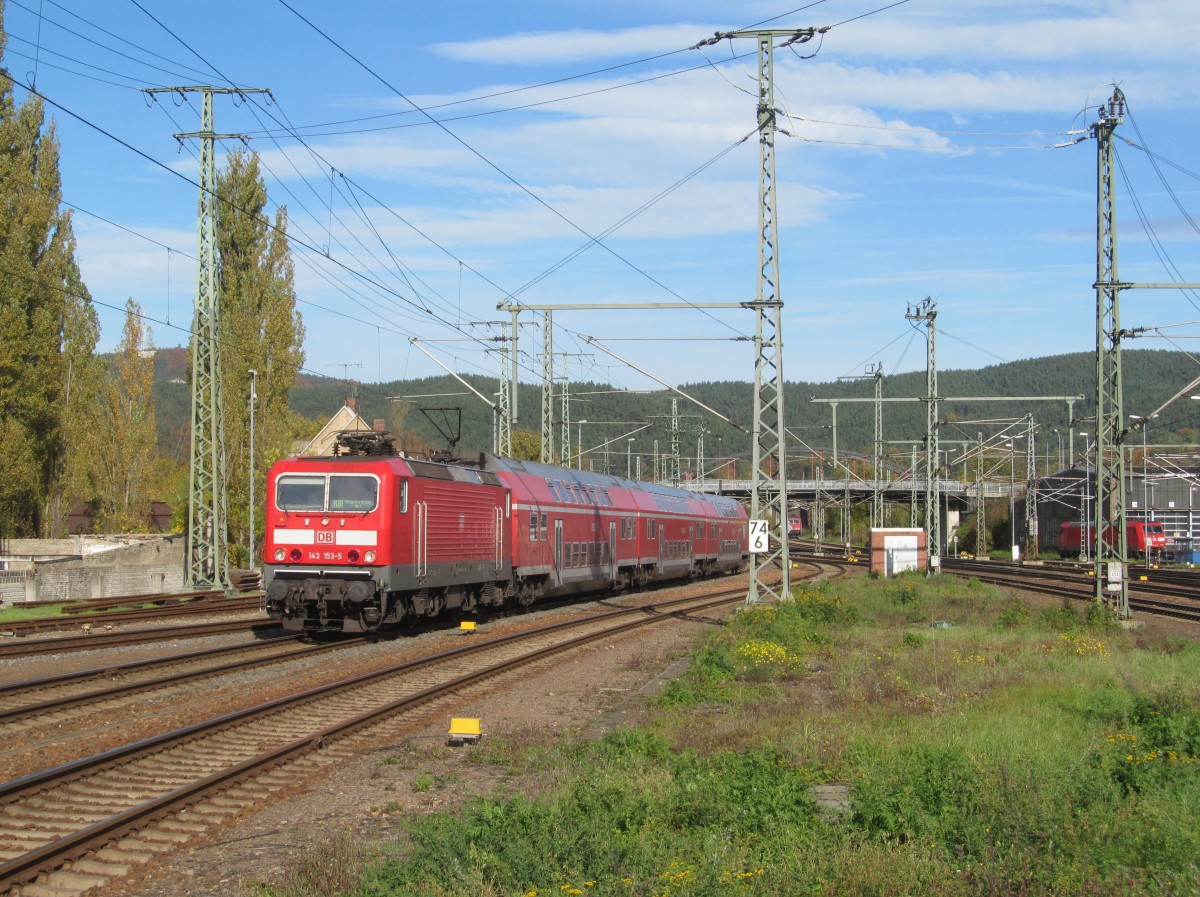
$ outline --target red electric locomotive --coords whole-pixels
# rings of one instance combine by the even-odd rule
[[[513,604],[528,605],[542,597],[638,587],[652,581],[710,575],[742,569],[748,560],[747,515],[740,504],[731,498],[693,494],[671,487],[483,454],[477,466],[438,463],[399,456],[387,434],[353,435],[334,457],[293,458],[276,463],[268,473],[264,561],[268,612],[290,630],[366,632],[416,616],[432,617],[447,611],[466,613]]]
[[[1126,546],[1130,557],[1158,556],[1166,549],[1166,535],[1162,523],[1150,521],[1126,521]],[[1068,521],[1061,523],[1058,544],[1058,549],[1061,557],[1072,557],[1081,553],[1081,537],[1084,531],[1081,523]],[[1117,541],[1115,528],[1110,526],[1105,530],[1105,544],[1111,548]],[[1089,551],[1095,536],[1095,527],[1088,525],[1087,532]]]

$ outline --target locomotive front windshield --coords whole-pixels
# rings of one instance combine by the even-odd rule
[[[276,505],[279,510],[285,511],[319,513],[325,512],[360,513],[373,511],[377,504],[379,485],[378,479],[370,475],[340,474],[284,474],[278,478],[276,490]]]

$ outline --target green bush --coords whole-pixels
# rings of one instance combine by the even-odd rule
[[[1012,629],[1026,625],[1030,618],[1030,608],[1026,602],[1017,597],[1006,602],[996,618],[996,626],[1000,629]]]

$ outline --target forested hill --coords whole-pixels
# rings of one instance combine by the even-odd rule
[[[1075,405],[1076,432],[1094,431],[1095,357],[1090,353],[1075,353],[939,373],[944,440],[975,439],[978,431],[995,432],[977,421],[1022,417],[1031,412],[1040,428],[1038,454],[1057,447],[1056,427],[1065,440],[1069,427],[1065,402],[963,402],[954,397],[1084,395]],[[489,407],[449,376],[378,384],[362,383],[358,388],[359,413],[368,421],[383,419],[391,430],[408,434],[412,444],[442,449],[457,434],[457,451],[464,456],[491,447],[493,419]],[[612,440],[612,453],[651,453],[656,439],[661,452],[668,451],[672,393],[615,393],[604,383],[571,383],[571,442],[581,433],[585,447]],[[785,392],[786,422],[797,441],[788,442],[791,456],[808,454],[802,444],[827,452],[832,446],[831,408],[810,398],[869,398],[875,394],[872,379],[836,382],[788,382]],[[1125,413],[1148,414],[1200,374],[1197,364],[1183,353],[1148,350],[1123,352]],[[177,453],[188,420],[186,383],[181,381],[180,354],[186,367],[186,350],[161,350],[157,366],[161,447]],[[681,456],[695,456],[700,427],[705,429],[705,457],[744,455],[751,449],[748,434],[722,422],[685,399],[679,398]],[[347,400],[348,387],[340,380],[301,376],[291,394],[291,409],[320,426]],[[682,389],[748,431],[752,424],[752,385],[746,381],[685,384]],[[873,403],[841,403],[837,412],[839,451],[869,454],[873,436]],[[1195,441],[1200,403],[1184,400],[1171,405],[1155,422],[1148,435],[1152,443]],[[923,402],[889,402],[884,405],[884,436],[888,442],[921,439],[926,424]],[[536,431],[540,429],[541,395],[538,386],[521,384],[518,429]],[[884,377],[884,397],[922,397],[925,393],[924,371]],[[483,395],[492,396],[499,390],[495,379],[468,375],[467,380]],[[636,433],[631,446],[624,435],[644,424],[651,426]],[[907,455],[902,444],[891,449]],[[554,418],[561,417],[557,400]]]

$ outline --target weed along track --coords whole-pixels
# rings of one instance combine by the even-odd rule
[[[745,587],[617,609],[510,635],[482,640],[255,706],[0,785],[0,889],[12,895],[80,892],[129,873],[136,865],[170,851],[217,824],[260,805],[285,787],[300,783],[319,770],[349,759],[376,743],[429,722],[456,701],[509,684],[516,671],[555,662],[556,656],[640,627],[683,618],[741,602]]]

